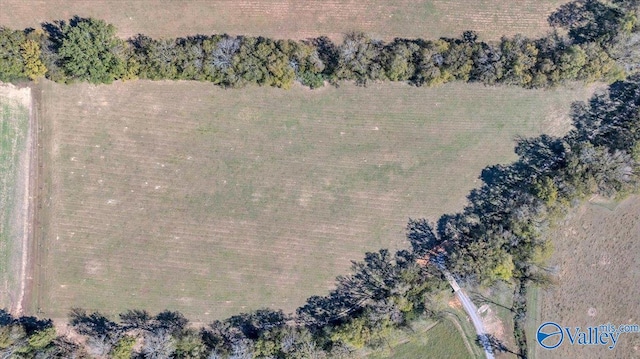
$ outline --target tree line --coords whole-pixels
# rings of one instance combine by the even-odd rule
[[[479,82],[486,84],[505,84],[534,88],[554,86],[569,81],[612,81],[623,78],[623,74],[636,68],[622,65],[632,63],[627,59],[636,55],[628,45],[638,40],[633,35],[637,29],[636,5],[634,1],[619,0],[607,2],[595,0],[579,0],[562,6],[548,18],[555,31],[545,37],[533,39],[520,35],[504,37],[499,41],[479,41],[477,32],[467,31],[457,38],[442,38],[435,40],[397,38],[387,44],[360,32],[348,33],[340,45],[325,37],[297,41],[272,39],[261,37],[218,35],[198,35],[180,38],[154,39],[141,34],[125,40],[116,37],[116,27],[98,19],[75,17],[69,20],[44,23],[40,29],[13,30],[0,28],[0,81],[17,81],[45,77],[58,82],[88,82],[97,84],[138,78],[157,80],[163,79],[208,81],[226,87],[238,87],[250,84],[288,88],[297,82],[312,88],[323,86],[325,81],[335,84],[347,80],[363,85],[373,81],[403,81],[418,86],[431,86],[453,81]]]

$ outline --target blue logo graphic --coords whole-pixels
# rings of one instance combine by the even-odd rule
[[[536,337],[537,341],[543,348],[548,349],[554,349],[558,347],[562,343],[564,339],[564,335],[561,327],[557,323],[551,322],[544,323],[538,328]]]

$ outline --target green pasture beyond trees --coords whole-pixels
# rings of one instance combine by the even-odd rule
[[[546,248],[542,233],[577,202],[594,194],[619,197],[636,190],[640,155],[640,76],[632,76],[612,84],[607,92],[593,97],[588,104],[575,104],[572,111],[575,128],[563,137],[542,136],[519,140],[515,150],[519,157],[513,164],[490,166],[481,172],[482,185],[468,195],[469,204],[459,213],[444,215],[434,224],[422,219],[411,220],[406,231],[412,249],[392,253],[386,250],[366,254],[364,260],[353,264],[352,273],[337,278],[336,288],[327,295],[311,297],[293,316],[270,308],[236,315],[198,330],[189,327],[181,313],[166,311],[153,316],[143,310],[121,313],[118,323],[98,313],[72,310],[70,325],[87,340],[83,346],[53,334],[51,321],[28,317],[14,318],[0,311],[0,352],[17,357],[86,355],[120,357],[239,358],[297,358],[348,357],[355,348],[383,346],[388,332],[421,316],[438,316],[430,307],[431,294],[447,286],[435,266],[421,265],[425,256],[437,253],[452,273],[466,280],[484,283],[516,279],[525,298],[527,284],[548,281],[540,253]],[[580,0],[564,5],[550,17],[550,23],[568,29],[567,37],[555,35],[533,41],[520,36],[494,44],[477,42],[474,33],[466,33],[461,39],[421,40],[397,40],[387,45],[360,34],[350,34],[340,46],[323,39],[306,42],[273,41],[269,39],[220,36],[197,36],[185,39],[155,40],[140,36],[127,42],[113,39],[113,29],[100,20],[74,19],[68,24],[48,24],[39,38],[48,76],[57,81],[81,80],[99,83],[127,77],[200,79],[233,87],[248,83],[286,87],[296,78],[313,87],[323,80],[354,80],[364,84],[372,80],[405,80],[419,85],[458,80],[513,84],[528,87],[545,86],[570,79],[619,78],[622,74],[615,61],[630,71],[633,50],[626,46],[636,28],[636,1],[626,0],[607,2]],[[526,340],[522,334],[526,303],[516,297],[515,335],[521,357],[526,355]],[[15,45],[10,55],[3,46],[2,61],[13,61],[15,69],[20,68]],[[78,49],[92,49],[99,60],[91,66]],[[14,78],[28,77],[24,73],[3,73]],[[134,354],[134,336],[143,340]]]

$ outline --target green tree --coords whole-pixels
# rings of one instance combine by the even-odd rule
[[[75,17],[67,24],[62,24],[62,38],[61,45],[58,51],[63,70],[69,78],[96,83],[109,83],[122,77],[126,72],[125,60],[122,55],[124,47],[124,42],[115,36],[115,27],[101,20],[79,18]]]
[[[372,39],[364,33],[354,32],[346,35],[343,43],[338,49],[338,62],[334,76],[334,80],[354,80],[359,84],[365,84],[370,80],[383,79],[385,75],[384,70],[380,62],[383,43]]]
[[[180,333],[176,342],[175,358],[194,359],[201,358],[205,356],[206,348],[202,342],[199,332],[193,329],[188,329]]]
[[[324,77],[322,73],[325,68],[325,65],[320,58],[317,48],[314,46],[305,42],[298,42],[291,40],[280,40],[277,45],[281,50],[289,59],[289,65],[293,68],[297,80],[304,85],[313,88],[317,88],[324,85]]]
[[[374,334],[371,325],[367,322],[366,318],[361,317],[350,320],[348,323],[342,325],[334,330],[331,336],[331,340],[337,342],[342,342],[357,349],[363,348],[372,338]]]
[[[537,61],[538,49],[533,41],[520,35],[517,35],[512,38],[508,38],[504,37],[501,42],[501,49],[503,56],[503,60],[505,73],[502,81],[508,84],[512,84],[529,87],[533,79],[533,70]]]
[[[416,67],[416,72],[412,81],[412,83],[418,86],[426,85],[429,86],[437,85],[451,81],[454,78],[451,72],[445,70],[445,55],[450,51],[450,43],[442,39],[434,42],[431,41],[424,43],[419,52]]]
[[[505,255],[503,261],[496,266],[496,267],[492,269],[489,276],[490,280],[502,280],[507,282],[511,280],[513,276],[513,272],[515,268],[511,255]]]
[[[636,21],[634,12],[627,12],[617,6],[597,0],[576,0],[563,5],[550,15],[549,22],[551,26],[567,29],[573,41],[580,44],[592,42],[597,42],[603,45],[613,40],[619,33],[630,32]]]
[[[264,85],[278,87],[287,89],[291,87],[296,77],[294,68],[291,65],[290,59],[281,49],[282,44],[267,38],[260,37],[256,38],[248,37],[243,39],[237,55],[232,58],[233,67],[235,71],[240,77],[240,85],[247,83],[252,84]]]
[[[624,78],[624,71],[619,66],[613,58],[611,58],[605,49],[596,43],[588,43],[581,46],[587,57],[586,63],[581,70],[578,78],[591,82],[604,79],[612,82]]]
[[[494,84],[502,79],[503,73],[503,64],[500,60],[502,56],[499,46],[482,42],[473,44],[473,67],[471,71],[471,79],[474,81],[478,81],[487,84]]]
[[[473,66],[473,61],[472,57],[473,53],[473,44],[467,41],[462,41],[455,39],[457,40],[448,40],[448,50],[443,55],[443,72],[446,74],[444,78],[451,76],[453,79],[465,81],[469,80],[471,71]]]
[[[116,359],[127,359],[131,358],[133,352],[133,348],[136,342],[135,338],[131,336],[125,335],[116,343],[109,353],[111,358]]]
[[[27,341],[30,347],[34,350],[40,350],[50,345],[52,341],[56,338],[56,331],[54,327],[50,327],[36,332],[29,337]]]
[[[559,78],[566,80],[573,80],[577,79],[581,71],[587,62],[587,54],[580,46],[576,45],[571,45],[566,51],[562,51],[558,62],[557,67],[560,72]]]
[[[11,30],[6,28],[0,27],[0,81],[7,82],[13,81],[26,78],[24,71],[24,64],[21,52],[24,41],[25,42],[26,38],[23,32]]]
[[[558,187],[550,177],[545,176],[535,182],[533,186],[533,194],[538,198],[544,202],[546,206],[550,208],[554,207],[558,198]]]
[[[401,39],[397,39],[385,48],[383,54],[383,63],[386,73],[387,78],[392,81],[405,81],[413,77],[416,70],[414,58],[420,50],[420,46],[415,42]]]

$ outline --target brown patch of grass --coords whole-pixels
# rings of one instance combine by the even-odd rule
[[[448,303],[448,306],[455,309],[462,309],[462,306],[460,302],[457,297],[453,297]]]
[[[504,325],[501,320],[494,311],[488,304],[484,304],[478,309],[482,318],[483,323],[487,332],[493,335],[497,338],[502,342],[506,342],[505,330]]]
[[[556,285],[542,292],[540,322],[553,321],[565,326],[576,327],[596,326],[602,324],[639,324],[640,317],[640,265],[638,261],[640,250],[640,197],[636,196],[621,202],[613,211],[599,204],[586,204],[577,209],[571,218],[553,232],[551,239],[556,250],[550,264],[557,266],[558,272]],[[573,357],[588,358],[618,357],[623,358],[640,358],[640,333],[621,334],[615,350],[611,351],[605,347],[595,346],[572,346],[565,343],[551,352],[537,347],[537,357],[542,358]],[[535,340],[535,333],[531,333],[532,345],[536,345]]]
[[[340,41],[344,33],[356,30],[364,31],[382,39],[390,40],[396,37],[415,37],[430,38],[458,36],[465,30],[477,30],[484,39],[498,39],[503,35],[522,33],[532,36],[542,35],[550,30],[546,20],[548,14],[567,0],[525,0],[517,1],[491,0],[455,1],[435,0],[375,0],[366,2],[351,0],[280,0],[158,1],[152,0],[124,1],[92,0],[57,0],[37,1],[3,0],[0,15],[0,24],[14,28],[37,27],[43,22],[70,18],[74,15],[100,18],[116,25],[121,36],[128,37],[141,33],[154,37],[171,37],[201,34],[224,33],[300,39],[325,35]]]

